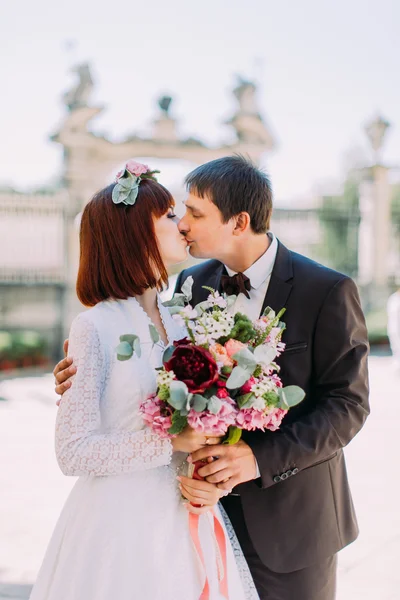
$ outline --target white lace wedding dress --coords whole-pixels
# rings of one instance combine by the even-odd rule
[[[204,584],[204,571],[201,567],[190,536],[188,524],[189,514],[183,506],[176,480],[177,470],[187,456],[173,451],[170,441],[153,434],[143,423],[139,410],[140,403],[157,388],[154,368],[161,365],[163,343],[153,344],[150,337],[148,316],[134,298],[121,301],[106,301],[79,315],[73,323],[70,334],[70,353],[78,370],[71,387],[64,395],[58,411],[56,427],[56,454],[63,474],[79,477],[63,509],[29,600],[199,600]],[[227,553],[229,600],[256,600],[258,596],[235,535],[228,522]],[[220,600],[215,539],[209,515],[200,516],[199,531],[210,588],[210,600]],[[140,337],[142,354],[123,362],[117,360],[115,349],[119,342],[119,335],[133,333]],[[159,300],[160,311],[170,343],[183,335]],[[222,522],[221,514],[217,506],[215,512]]]

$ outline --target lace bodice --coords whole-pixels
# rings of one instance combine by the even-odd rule
[[[58,412],[56,424],[56,453],[60,469],[67,475],[116,475],[154,468],[171,463],[172,443],[151,432],[144,423],[139,412],[140,403],[150,394],[156,391],[155,368],[160,366],[164,347],[162,341],[154,346],[150,336],[149,325],[151,321],[135,298],[102,302],[78,316],[72,323],[69,341],[69,354],[73,359],[78,372],[71,380],[72,384],[69,390],[63,395]],[[118,362],[115,348],[119,342],[119,336],[128,333],[140,336],[142,354],[139,359],[135,353],[128,361]],[[169,311],[159,302],[160,313],[170,343],[183,336],[183,332],[169,315]]]

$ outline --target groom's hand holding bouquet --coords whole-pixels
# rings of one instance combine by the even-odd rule
[[[236,296],[225,297],[211,289],[208,299],[194,307],[190,303],[193,280],[189,277],[180,293],[168,303],[174,317],[186,327],[187,336],[165,349],[162,368],[158,372],[156,393],[140,406],[144,419],[153,430],[163,436],[173,438],[181,433],[189,426],[195,431],[204,435],[213,445],[222,437],[222,444],[206,446],[195,451],[188,458],[191,469],[189,474],[197,478],[208,478],[204,483],[217,484],[221,490],[229,491],[238,484],[256,478],[257,465],[250,447],[240,439],[243,430],[277,430],[289,409],[304,398],[304,391],[296,386],[283,387],[275,359],[284,351],[285,345],[281,340],[285,325],[280,319],[285,309],[276,314],[268,307],[262,317],[253,322],[246,315],[231,312]],[[184,478],[185,491],[189,484]]]

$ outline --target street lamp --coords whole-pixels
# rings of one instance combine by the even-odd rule
[[[381,149],[383,145],[383,141],[388,128],[390,127],[390,123],[380,116],[379,115],[370,122],[365,126],[365,131],[374,152],[375,160],[374,159],[375,164],[379,164],[379,154]]]

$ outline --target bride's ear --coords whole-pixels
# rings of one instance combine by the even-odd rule
[[[235,221],[233,232],[233,235],[239,235],[246,231],[250,226],[251,221],[249,213],[245,212],[240,213],[234,217]]]

